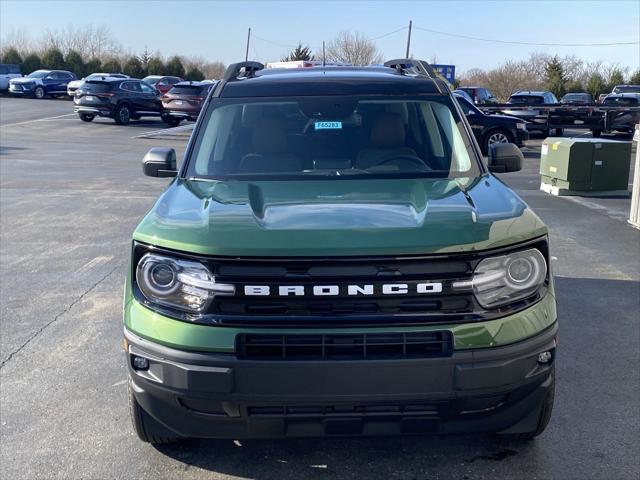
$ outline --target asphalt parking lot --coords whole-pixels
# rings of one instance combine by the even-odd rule
[[[501,176],[529,203],[550,228],[556,278],[560,326],[555,408],[549,429],[533,443],[515,443],[484,436],[248,441],[241,442],[192,440],[179,445],[157,448],[137,441],[129,422],[126,395],[126,371],[122,352],[121,299],[131,232],[168,181],[142,177],[140,160],[150,146],[175,146],[180,159],[188,134],[183,130],[164,135],[165,125],[158,119],[117,126],[110,120],[99,119],[84,124],[72,112],[71,101],[0,98],[0,103],[0,242],[1,252],[0,369],[0,477],[4,479],[60,478],[300,479],[304,478],[435,479],[637,479],[640,475],[639,441],[640,435],[640,232],[627,225],[629,198],[554,198],[539,190],[538,162],[541,140],[531,140],[525,149],[526,163],[523,171]]]

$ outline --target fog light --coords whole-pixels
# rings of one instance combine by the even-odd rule
[[[143,357],[135,356],[133,358],[133,368],[136,370],[147,370],[149,367],[149,360]]]
[[[537,359],[538,363],[542,364],[546,364],[550,362],[552,358],[552,354],[550,351],[546,351],[539,354]]]

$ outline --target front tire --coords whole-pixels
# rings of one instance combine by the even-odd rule
[[[43,99],[45,96],[45,92],[43,87],[39,86],[37,86],[34,90],[34,97],[37,99]]]
[[[512,135],[506,130],[499,129],[497,130],[493,130],[486,134],[483,143],[483,153],[486,154],[488,153],[491,145],[501,143],[512,143],[513,141]]]
[[[172,443],[180,439],[179,437],[169,435],[168,430],[151,417],[139,404],[134,396],[131,378],[129,376],[128,385],[128,399],[130,416],[134,430],[141,441],[153,444],[163,444]]]
[[[116,109],[114,113],[114,119],[116,124],[121,125],[126,125],[130,123],[131,117],[131,112],[129,106],[126,104],[120,104]]]
[[[95,115],[84,113],[80,113],[79,116],[80,119],[85,122],[90,122],[94,120],[95,116]]]

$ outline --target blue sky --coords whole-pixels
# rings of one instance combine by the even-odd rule
[[[372,39],[407,25],[410,18],[414,24],[411,53],[416,57],[429,60],[435,55],[439,63],[453,63],[462,71],[473,67],[488,68],[498,65],[506,59],[525,59],[532,51],[563,55],[574,54],[588,61],[601,60],[635,69],[640,67],[640,46],[553,47],[499,44],[449,37],[418,30],[422,27],[462,35],[523,42],[556,43],[601,43],[638,41],[640,37],[640,0],[618,1],[449,1],[381,2],[361,1],[351,2],[257,1],[251,2],[189,1],[26,1],[0,0],[0,35],[5,35],[13,28],[27,27],[34,38],[45,28],[60,28],[69,25],[106,24],[126,50],[138,53],[147,45],[150,50],[170,54],[197,55],[227,63],[244,58],[247,27],[252,27],[255,36],[250,49],[250,56],[262,61],[276,60],[290,49],[286,47],[301,41],[314,47],[328,41],[340,30],[359,31]],[[376,40],[386,58],[404,56],[406,30]]]

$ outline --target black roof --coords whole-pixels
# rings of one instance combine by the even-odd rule
[[[372,95],[381,94],[392,95],[415,94],[436,94],[440,92],[434,80],[425,76],[403,75],[394,68],[382,67],[347,67],[318,66],[296,69],[277,69],[259,70],[252,76],[225,83],[219,97],[232,98],[239,97],[305,96],[316,95]]]

